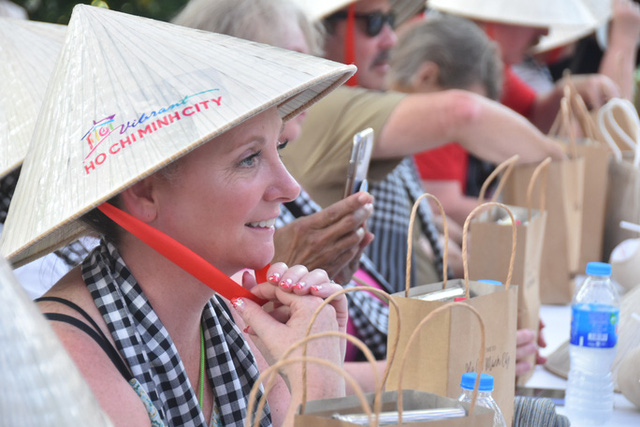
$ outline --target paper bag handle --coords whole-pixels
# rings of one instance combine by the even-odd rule
[[[547,187],[546,187],[548,172],[548,167],[552,160],[550,157],[548,157],[540,163],[536,168],[533,173],[528,184],[526,197],[528,210],[528,220],[531,221],[532,217],[532,195],[535,184],[543,170],[543,172],[540,190],[540,205],[539,209],[542,213],[546,207],[546,193]]]
[[[369,419],[371,426],[377,426],[377,418],[372,416],[373,412],[365,397],[361,388],[355,379],[344,369],[324,359],[310,356],[305,357],[297,357],[279,360],[278,362],[264,370],[259,376],[251,389],[248,400],[247,412],[245,422],[245,427],[251,427],[253,414],[256,412],[253,422],[253,427],[259,427],[260,418],[256,415],[262,413],[266,404],[266,399],[274,384],[275,375],[280,368],[295,363],[315,363],[329,368],[342,375],[352,388]],[[262,382],[266,382],[263,393],[256,409],[256,398]],[[301,414],[304,414],[304,404],[301,408]],[[333,332],[336,334],[343,334],[338,332]],[[317,334],[320,337],[324,334]],[[307,389],[305,385],[302,389]],[[344,334],[346,339],[347,334]],[[314,336],[308,338],[314,338]]]
[[[429,193],[424,193],[415,201],[411,211],[408,229],[407,246],[406,275],[405,276],[405,297],[409,296],[411,270],[412,260],[411,262],[413,246],[413,232],[415,220],[419,206],[422,200],[426,198],[430,198],[436,202],[442,217],[443,223],[444,238],[443,259],[443,289],[446,289],[448,265],[448,229],[445,211],[441,203],[436,196]]]
[[[389,293],[371,286],[367,285],[358,287],[344,288],[327,297],[315,311],[312,316],[304,336],[309,336],[313,325],[317,317],[323,308],[330,303],[336,298],[347,293],[356,292],[371,292],[386,299],[395,311],[398,322],[396,329],[396,333],[394,341],[391,346],[387,351],[387,362],[380,387],[380,391],[385,388],[391,365],[395,357],[400,335],[400,314],[397,302],[393,299]],[[306,379],[306,369],[303,369],[303,383]],[[303,349],[303,356],[306,356],[306,345]],[[306,396],[303,396],[303,403],[304,401]],[[289,350],[284,354],[289,354]],[[376,361],[372,354],[372,359]],[[302,392],[306,394],[306,389]]]
[[[398,391],[398,424],[402,425],[402,410],[403,406],[402,387],[403,375],[406,363],[410,353],[409,351],[410,347],[417,339],[418,334],[424,325],[428,323],[434,317],[444,311],[458,307],[463,307],[471,311],[478,320],[480,328],[480,334],[481,338],[479,356],[479,363],[477,375],[472,396],[472,399],[469,411],[469,416],[472,416],[475,408],[482,370],[484,365],[486,337],[485,326],[482,317],[476,309],[461,301],[459,302],[451,302],[441,306],[432,311],[424,318],[418,324],[408,340],[401,362],[398,380],[397,393]]]
[[[618,161],[622,161],[622,152],[611,136],[610,132],[606,125],[608,123],[621,140],[625,142],[634,152],[634,159],[633,164],[636,168],[640,163],[640,120],[634,106],[628,100],[616,98],[613,98],[602,107],[598,113],[598,122],[600,130],[607,143],[613,151],[615,156]],[[628,118],[636,124],[637,133],[634,137],[629,135],[621,128],[612,111],[616,108],[621,110]]]
[[[483,183],[478,196],[478,204],[482,204],[484,202],[485,194],[490,184],[498,177],[500,173],[504,172],[496,190],[491,200],[492,201],[496,201],[501,193],[505,183],[519,159],[519,155],[515,155],[508,159],[507,159],[498,165],[485,180]]]
[[[462,249],[462,254],[465,288],[466,293],[465,295],[466,299],[470,299],[469,286],[468,259],[468,233],[471,220],[475,217],[478,212],[490,206],[495,206],[503,208],[507,212],[511,219],[512,235],[512,246],[508,272],[505,284],[505,288],[508,290],[511,283],[515,260],[516,248],[516,229],[515,219],[510,209],[504,204],[496,202],[486,202],[476,207],[467,217],[463,226]]]
[[[569,149],[571,154],[571,158],[577,158],[577,147],[576,136],[571,121],[571,115],[569,103],[571,98],[571,91],[568,84],[563,87],[564,95],[560,102],[560,109],[553,123],[549,132],[549,135],[558,137],[565,130],[569,138]]]
[[[354,336],[342,332],[334,331],[329,331],[310,335],[309,332],[317,314],[325,304],[316,310],[314,317],[310,322],[310,325],[307,331],[307,335],[302,339],[291,345],[282,355],[281,360],[287,359],[293,351],[300,347],[303,349],[302,358],[307,358],[306,350],[308,342],[319,338],[335,336],[344,338],[356,345],[362,352],[374,371],[374,382],[376,385],[376,391],[383,391],[383,385],[378,376],[378,372],[376,366],[376,360],[371,351],[361,340]],[[303,362],[302,373],[302,384],[303,384],[301,400],[302,400],[301,409],[303,413],[306,407],[307,395],[307,364]],[[377,413],[380,411],[380,403],[379,398],[377,395],[373,405]]]
[[[571,105],[575,105],[574,114],[580,125],[585,136],[593,141],[600,143],[603,142],[597,126],[593,118],[589,113],[588,109],[581,95],[576,90],[572,84],[570,87],[572,92]]]

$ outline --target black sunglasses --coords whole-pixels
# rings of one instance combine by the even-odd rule
[[[395,15],[393,12],[385,13],[378,11],[374,12],[365,14],[363,13],[354,13],[354,18],[362,20],[366,23],[365,30],[366,34],[370,37],[376,37],[381,31],[387,22],[392,29],[394,27],[395,19]],[[333,14],[327,18],[327,21],[332,21],[344,19],[347,19],[348,15],[348,11],[341,11]]]

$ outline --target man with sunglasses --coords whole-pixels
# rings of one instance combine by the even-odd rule
[[[382,180],[407,156],[456,140],[470,152],[488,161],[498,163],[515,154],[519,154],[522,162],[537,162],[548,156],[559,158],[564,156],[559,148],[519,115],[495,102],[469,92],[452,90],[437,93],[408,95],[384,91],[389,51],[398,42],[391,23],[398,25],[424,7],[424,1],[408,0],[359,0],[327,0],[323,1],[295,0],[308,14],[312,21],[321,21],[328,30],[324,41],[325,57],[332,60],[357,64],[359,72],[347,83],[353,87],[341,87],[308,111],[301,137],[309,140],[302,144],[294,144],[283,152],[283,160],[293,175],[321,206],[326,207],[340,199],[343,194],[353,134],[372,126],[375,135],[371,166],[369,172],[370,180]]]
[[[341,87],[308,110],[300,139],[305,143],[293,144],[282,153],[283,160],[289,170],[316,202],[325,207],[342,198],[353,134],[368,127],[374,128],[375,140],[368,180],[375,182],[385,181],[405,157],[456,140],[470,152],[495,164],[517,153],[523,162],[537,162],[548,156],[562,158],[561,150],[521,116],[498,103],[466,91],[450,90],[434,93],[405,95],[385,90],[385,78],[389,67],[387,62],[388,54],[397,41],[392,25],[398,25],[424,8],[424,1],[352,0],[296,0],[307,12],[312,21],[322,21],[327,31],[324,45],[326,59],[357,64],[358,72],[348,83],[351,87]],[[537,348],[531,331],[518,331],[518,359],[536,352]],[[395,282],[390,285],[397,287],[404,284]],[[389,253],[389,261],[397,254]]]
[[[341,10],[330,15],[324,20],[328,35],[327,43],[325,43],[326,57],[331,58],[337,58],[358,64],[359,72],[354,81],[360,86],[367,88],[382,88],[389,67],[388,60],[390,50],[396,44],[397,38],[394,32],[395,15],[393,11],[385,12],[375,9],[370,12],[355,12],[355,7],[351,7],[347,10]],[[369,43],[358,43],[358,49],[354,48],[340,41],[350,39],[349,33],[351,30],[356,38],[355,34],[363,34],[368,41],[376,41]],[[349,29],[350,25],[358,27],[356,31]],[[349,18],[350,10],[354,17]]]

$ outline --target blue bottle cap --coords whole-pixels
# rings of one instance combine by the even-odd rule
[[[500,286],[502,286],[502,282],[496,280],[480,279],[482,280],[477,280],[478,282],[490,284]]]
[[[611,265],[607,263],[599,262],[589,262],[586,267],[586,274],[596,276],[611,276]]]
[[[462,374],[461,386],[463,389],[470,390],[474,389],[477,373],[472,372]],[[491,375],[482,373],[480,379],[479,391],[493,391],[494,387],[494,379]]]

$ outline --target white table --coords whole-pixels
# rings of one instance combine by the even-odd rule
[[[541,350],[541,355],[546,356],[551,353],[569,338],[570,328],[571,312],[570,306],[560,306],[542,305],[540,314],[543,321],[546,325],[544,331],[544,335],[547,342],[547,347]],[[626,399],[623,395],[616,393],[614,399],[614,411],[610,426],[640,426],[640,410],[634,405]],[[549,372],[542,366],[537,366],[533,375],[527,383],[527,387],[566,389],[567,381]],[[565,414],[564,407],[558,407],[557,412],[561,414]]]

